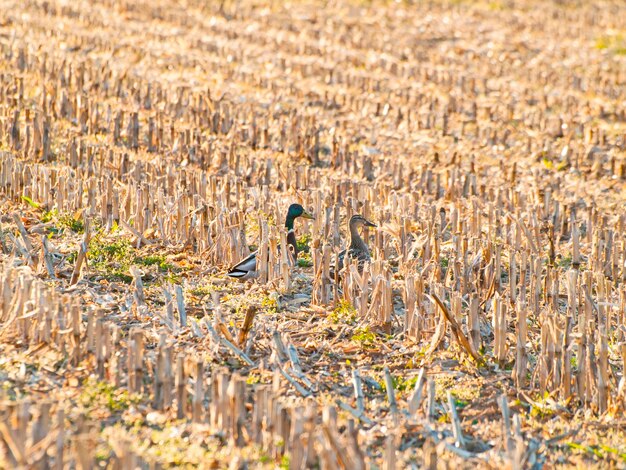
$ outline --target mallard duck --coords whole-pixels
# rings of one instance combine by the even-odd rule
[[[360,272],[361,271],[364,263],[370,261],[370,254],[367,245],[361,237],[359,233],[359,228],[364,226],[371,227],[376,227],[376,225],[366,219],[361,215],[352,215],[349,222],[350,240],[350,245],[348,249],[340,252],[337,257],[337,268],[340,272],[344,266],[344,260],[346,256],[351,258],[357,260]]]
[[[314,219],[313,215],[308,212],[299,204],[291,204],[288,209],[285,224],[287,231],[287,241],[290,257],[290,261],[295,264],[298,252],[297,245],[297,241],[294,229],[294,223],[296,218],[301,217],[308,219]],[[227,275],[233,278],[246,279],[254,277],[256,271],[258,250],[257,250],[235,265],[230,269]]]

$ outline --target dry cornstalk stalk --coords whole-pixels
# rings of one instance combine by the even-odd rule
[[[85,219],[84,226],[84,234],[83,239],[78,249],[78,253],[75,264],[70,281],[70,285],[75,285],[79,280],[83,262],[87,259],[87,254],[90,240],[91,236],[90,234],[89,219]]]
[[[184,363],[184,356],[179,354],[176,358],[176,383],[177,415],[176,413],[177,419],[183,419],[186,415],[186,379]]]
[[[238,340],[239,347],[243,347],[247,339],[249,333],[252,327],[254,319],[258,312],[258,308],[254,305],[252,305],[247,308],[243,324],[239,331]]]
[[[484,361],[473,348],[469,341],[464,334],[461,329],[455,318],[453,318],[447,308],[436,294],[433,293],[427,296],[438,305],[445,318],[450,325],[455,338],[459,344],[474,360],[479,365],[486,365]]]

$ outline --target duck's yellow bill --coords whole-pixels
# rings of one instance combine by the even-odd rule
[[[314,219],[314,216],[310,213],[308,211],[304,210],[302,214],[302,217],[306,219]]]

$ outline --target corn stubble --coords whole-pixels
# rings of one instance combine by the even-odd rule
[[[451,468],[489,465],[518,469],[554,464],[625,466],[626,344],[626,65],[620,43],[625,27],[618,2],[553,2],[534,9],[535,2],[332,2],[326,5],[242,2],[154,1],[0,2],[5,15],[0,26],[0,379],[0,468],[153,468],[187,466],[243,468]],[[334,257],[347,245],[346,220],[359,213],[380,227],[363,232],[373,258],[363,269],[348,259],[341,274],[332,271]],[[298,222],[298,233],[309,235],[302,266],[290,267],[281,222],[286,207],[297,200],[317,217]],[[250,253],[249,244],[259,249],[257,278],[246,283],[228,282],[223,275],[228,267]]]

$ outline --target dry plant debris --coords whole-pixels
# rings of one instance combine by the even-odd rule
[[[626,53],[626,19],[622,1],[325,1],[83,0],[0,0],[0,467],[5,468],[483,468],[626,467]],[[373,256],[361,274],[353,262],[335,279],[329,274],[334,255],[347,246],[346,221],[356,212],[379,225],[364,232]],[[285,245],[284,214],[289,203],[299,202],[317,217],[296,222],[301,259],[291,269],[277,247]],[[261,252],[259,278],[246,282],[230,281],[223,274],[256,246]]]

